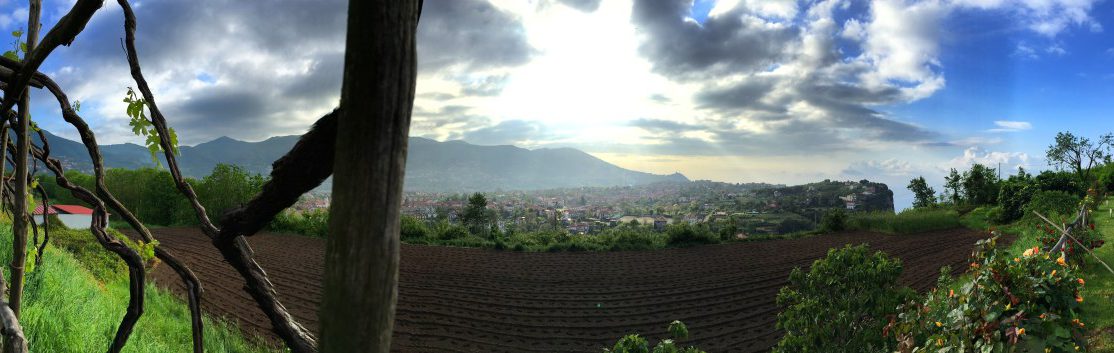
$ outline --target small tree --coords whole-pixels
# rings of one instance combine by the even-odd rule
[[[972,205],[982,205],[995,203],[998,195],[996,170],[985,166],[981,164],[974,163],[969,171],[963,173],[962,182],[962,186],[965,198],[968,203]]]
[[[836,232],[846,229],[847,216],[845,211],[840,208],[834,208],[826,212],[821,219],[821,230],[829,232]]]
[[[915,199],[913,205],[914,208],[920,208],[933,206],[935,203],[935,190],[926,184],[928,183],[923,176],[919,176],[911,180],[907,188],[914,193]]]
[[[951,168],[949,175],[945,177],[945,190],[951,190],[950,198],[951,204],[959,204],[960,200],[961,191],[962,183],[962,178],[959,172],[955,168]]]
[[[1074,135],[1070,132],[1059,132],[1055,138],[1055,142],[1049,147],[1046,153],[1047,160],[1058,167],[1068,166],[1085,185],[1089,185],[1092,178],[1091,169],[1097,163],[1101,163],[1112,157],[1108,152],[1114,143],[1114,134],[1108,133],[1100,136],[1098,140],[1093,142],[1087,138]]]
[[[468,199],[468,203],[462,216],[462,222],[469,230],[473,234],[484,234],[489,230],[488,226],[490,219],[487,209],[488,202],[483,194],[479,193],[475,193]]]

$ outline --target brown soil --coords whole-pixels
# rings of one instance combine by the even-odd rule
[[[639,332],[648,337],[666,337],[665,326],[674,319],[687,323],[692,337],[682,344],[698,346],[710,352],[758,352],[768,350],[781,335],[774,327],[777,311],[775,297],[793,267],[807,266],[833,247],[863,243],[901,258],[905,267],[901,281],[922,291],[934,285],[941,266],[951,265],[955,272],[963,270],[974,243],[984,235],[973,230],[960,229],[915,235],[895,236],[859,232],[819,236],[801,239],[740,243],[654,251],[582,253],[520,253],[478,249],[409,245],[402,245],[394,344],[395,352],[595,352],[624,334]],[[242,288],[244,283],[199,231],[191,228],[153,229],[161,244],[188,264],[199,275],[204,287],[203,305],[206,312],[238,321],[243,328],[272,338],[269,322]],[[249,239],[258,260],[268,272],[283,301],[297,319],[310,328],[318,327],[317,313],[322,287],[324,240],[313,238],[261,233]],[[156,282],[183,293],[177,277],[167,266],[159,266],[151,275]]]

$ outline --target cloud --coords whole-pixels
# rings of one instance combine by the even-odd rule
[[[529,45],[522,23],[513,15],[502,10],[483,0],[425,1],[418,29],[418,50],[419,70],[430,72],[457,65],[462,71],[471,71],[479,69],[522,65],[528,62],[533,54],[533,48]],[[591,1],[573,1],[573,3],[586,4]]]
[[[844,175],[859,177],[903,176],[914,174],[916,172],[913,166],[909,162],[896,159],[881,160],[883,161],[874,160],[854,162],[841,172]]]
[[[977,9],[1006,11],[1033,32],[1049,38],[1054,37],[1071,27],[1078,27],[1085,28],[1093,32],[1102,32],[1102,25],[1088,14],[1098,0],[1027,0],[1019,1],[997,0],[953,0],[952,5],[961,8],[973,8]]]
[[[544,125],[536,121],[516,120],[506,120],[495,125],[464,132],[461,139],[474,144],[491,145],[508,145],[525,146],[530,147],[536,144],[536,141],[541,141],[551,137],[550,133]]]
[[[595,11],[599,8],[601,0],[558,0],[562,3],[566,5],[581,11],[587,12],[591,12]]]
[[[1036,167],[1034,158],[1023,152],[1010,152],[986,151],[976,146],[965,149],[962,155],[956,157],[941,165],[941,169],[946,170],[952,168],[963,170],[976,163],[984,165],[992,168],[996,168],[1001,165],[1004,172],[1015,170],[1020,167],[1028,169],[1032,169]]]
[[[1022,121],[1010,121],[998,120],[993,123],[998,127],[996,128],[986,130],[989,132],[1015,132],[1028,130],[1032,130],[1032,124],[1028,122]]]
[[[784,58],[798,34],[799,29],[790,25],[766,21],[744,6],[725,13],[711,16],[702,24],[686,19],[690,11],[692,0],[635,0],[632,12],[632,22],[646,38],[639,47],[639,52],[652,61],[654,71],[675,79],[688,80],[707,78],[726,73],[752,72],[762,70]]]

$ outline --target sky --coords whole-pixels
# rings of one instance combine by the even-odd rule
[[[418,30],[418,82],[410,135],[488,145],[510,144],[527,148],[573,147],[625,168],[662,174],[680,172],[692,179],[797,184],[827,179],[883,181],[891,186],[899,209],[910,206],[909,180],[924,175],[939,193],[947,170],[981,162],[1011,173],[1021,166],[1031,171],[1048,169],[1043,153],[1058,130],[1093,137],[1114,130],[1114,38],[1114,3],[1095,0],[454,0],[426,0]],[[225,136],[250,141],[301,133],[338,103],[343,63],[346,2],[337,0],[207,1],[145,1],[132,2],[138,15],[138,52],[161,109],[186,146]],[[129,129],[122,99],[131,82],[120,40],[123,36],[122,13],[110,0],[71,46],[58,49],[41,68],[82,104],[82,113],[104,143],[142,142]],[[40,93],[33,96],[33,115],[39,125],[63,137],[78,137],[61,119],[52,98]],[[27,17],[25,1],[0,0],[0,34],[21,28]],[[73,3],[69,1],[45,1],[44,34]]]

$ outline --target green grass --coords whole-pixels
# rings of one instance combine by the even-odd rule
[[[87,268],[98,267],[97,263],[82,264],[68,252],[50,245],[44,255],[43,264],[27,276],[21,322],[33,352],[97,352],[106,350],[127,306],[128,297],[126,278],[111,279],[106,282],[99,281]],[[146,289],[145,313],[138,322],[124,352],[189,352],[192,346],[189,310],[185,302],[149,284]],[[265,346],[254,339],[245,338],[239,329],[225,321],[205,317],[205,347],[208,352],[280,352],[281,350]],[[0,224],[0,263],[9,264],[11,257],[11,231],[9,225]],[[96,257],[84,256],[90,260]]]
[[[1000,230],[1002,233],[1016,236],[1014,242],[1010,244],[1006,251],[1015,256],[1022,254],[1025,250],[1035,247],[1043,247],[1039,240],[1040,233],[1036,226],[1025,221],[1017,221],[1013,223],[1004,225],[994,225],[990,220],[990,207],[977,207],[961,217],[960,222],[967,228],[985,231],[992,229]]]
[[[1088,261],[1084,269],[1086,284],[1084,292],[1085,301],[1083,305],[1084,322],[1093,329],[1103,333],[1098,335],[1097,339],[1108,352],[1114,352],[1114,322],[1114,275],[1107,271],[1105,267],[1095,261]],[[1114,266],[1114,219],[1111,215],[1111,209],[1114,208],[1114,203],[1108,199],[1101,204],[1096,212],[1092,213],[1096,228],[1107,242],[1105,245],[1094,250],[1095,254],[1108,264]]]
[[[851,213],[847,221],[847,229],[854,230],[875,231],[890,234],[908,234],[931,231],[958,228],[962,226],[958,212],[954,210],[942,209],[909,209],[897,214],[885,212]]]

